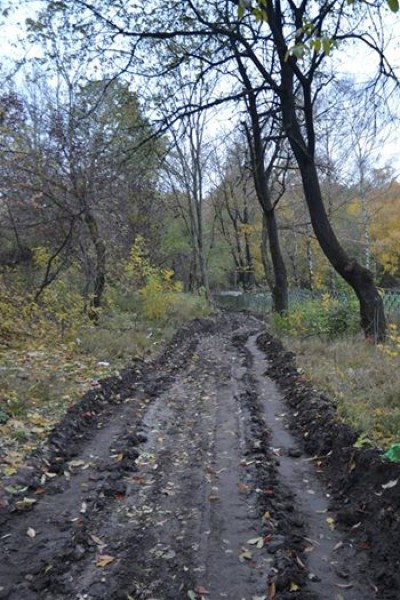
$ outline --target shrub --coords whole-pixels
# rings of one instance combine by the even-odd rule
[[[275,315],[273,319],[273,324],[277,331],[292,336],[303,336],[314,335],[327,336],[331,338],[348,333],[357,332],[359,329],[359,324],[358,313],[355,301],[344,296],[342,299],[332,298],[329,294],[325,294],[320,298],[312,298],[306,299],[302,302],[297,304],[284,315]]]

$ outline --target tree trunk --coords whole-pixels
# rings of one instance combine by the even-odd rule
[[[308,279],[308,283],[310,291],[314,291],[314,260],[312,248],[311,243],[311,239],[308,234],[306,237],[306,251],[307,265]]]
[[[100,236],[96,220],[91,211],[87,207],[84,212],[84,220],[88,228],[89,234],[95,250],[96,261],[94,278],[93,291],[89,312],[89,316],[92,321],[97,322],[98,320],[98,309],[100,308],[104,291],[106,276],[106,245]]]
[[[334,268],[353,289],[359,301],[361,326],[367,338],[376,342],[385,340],[386,328],[383,301],[375,285],[372,274],[369,270],[361,266],[355,259],[348,257],[335,235],[327,215],[321,194],[316,166],[313,161],[301,158],[298,162],[302,178],[305,197],[308,207],[314,232],[322,250]]]
[[[281,250],[275,211],[270,197],[269,180],[272,170],[274,158],[272,158],[267,172],[265,162],[266,157],[265,150],[265,140],[263,136],[257,104],[257,100],[250,80],[241,58],[234,49],[239,70],[247,92],[247,107],[251,122],[251,133],[246,129],[247,136],[251,157],[253,175],[257,198],[262,208],[265,218],[274,277],[274,284],[272,290],[273,310],[280,314],[288,311],[288,296],[287,273]]]
[[[360,322],[366,338],[375,342],[382,341],[386,338],[386,323],[385,319],[383,301],[374,283],[372,274],[369,270],[363,267],[354,259],[349,257],[340,244],[333,230],[323,202],[315,159],[315,137],[311,83],[306,81],[302,82],[305,128],[306,141],[303,136],[296,107],[296,96],[293,84],[293,73],[292,66],[286,56],[286,46],[280,49],[280,62],[282,77],[280,96],[283,123],[286,134],[300,170],[305,198],[310,215],[312,227],[322,250],[333,267],[353,289],[357,296],[360,306]]]

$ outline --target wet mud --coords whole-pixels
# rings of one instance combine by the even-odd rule
[[[20,473],[0,483],[0,600],[168,600],[172,599],[287,600],[390,600],[399,599],[399,466],[383,463],[378,450],[354,449],[357,434],[338,421],[333,404],[300,378],[293,355],[267,334],[261,319],[248,314],[220,315],[213,319],[195,321],[180,330],[155,362],[137,362],[133,368],[103,382],[76,404]]]

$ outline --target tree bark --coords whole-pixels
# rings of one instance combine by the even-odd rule
[[[272,158],[267,170],[265,163],[265,141],[263,137],[256,97],[249,78],[242,61],[236,52],[235,54],[242,79],[247,91],[247,106],[251,124],[251,131],[246,130],[250,151],[253,175],[257,198],[261,206],[264,215],[273,270],[274,282],[272,289],[273,310],[281,315],[288,310],[288,290],[286,266],[281,251],[275,208],[272,203],[270,192],[270,177],[272,170],[274,158]]]
[[[100,235],[96,219],[90,210],[86,207],[83,214],[84,221],[88,229],[90,237],[94,247],[96,259],[93,288],[93,293],[90,304],[89,315],[90,319],[94,322],[98,322],[98,310],[101,306],[104,290],[106,278],[106,246]]]
[[[349,257],[340,244],[336,237],[327,215],[323,202],[315,163],[304,156],[299,155],[298,162],[302,178],[305,197],[309,211],[314,232],[322,250],[333,267],[352,288],[356,294],[360,305],[360,316],[361,326],[366,337],[376,342],[384,341],[386,333],[386,325],[383,302],[374,282],[372,274],[369,270],[363,267],[353,258]]]
[[[280,96],[283,123],[287,137],[297,162],[302,179],[303,189],[311,220],[312,227],[322,250],[333,267],[353,289],[359,301],[360,309],[360,322],[366,338],[375,342],[383,341],[386,336],[386,323],[385,319],[383,301],[377,289],[370,271],[362,266],[353,258],[349,257],[339,242],[333,230],[323,201],[315,159],[315,136],[313,114],[313,106],[310,81],[302,80],[303,111],[305,138],[303,135],[296,106],[296,95],[293,84],[295,63],[294,57],[287,59],[285,47],[280,49],[280,62],[282,77],[281,81]]]

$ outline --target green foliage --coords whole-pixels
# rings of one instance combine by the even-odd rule
[[[359,321],[356,302],[345,298],[342,301],[332,297],[328,294],[324,294],[322,298],[316,299],[312,298],[298,304],[287,313],[283,315],[274,315],[274,326],[281,333],[293,336],[303,336],[314,335],[327,336],[331,338],[351,332],[357,332],[359,329]]]
[[[392,12],[398,12],[399,10],[399,1],[397,0],[387,0],[387,3],[389,7]]]

